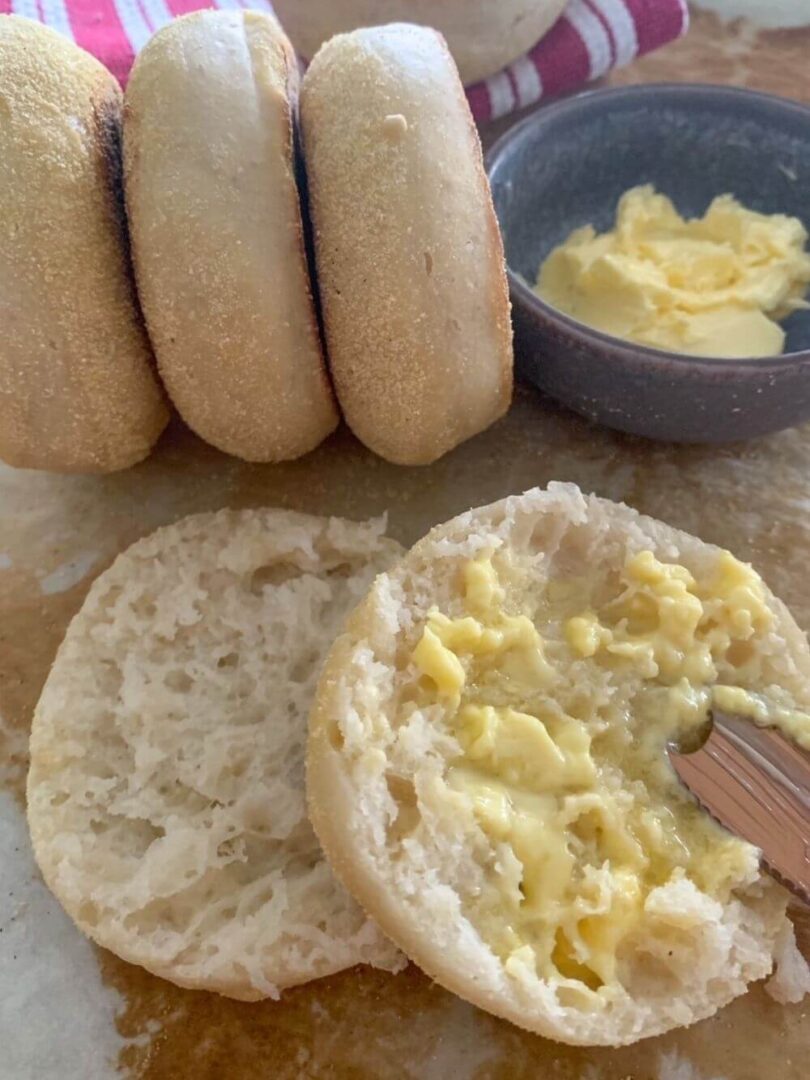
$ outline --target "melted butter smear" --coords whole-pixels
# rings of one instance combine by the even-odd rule
[[[600,1007],[620,980],[621,945],[651,917],[644,903],[654,888],[685,877],[714,899],[726,901],[734,888],[749,881],[757,864],[756,850],[721,829],[686,796],[668,762],[666,744],[704,724],[711,704],[748,715],[757,723],[776,725],[805,746],[810,745],[810,716],[769,704],[766,698],[740,686],[718,685],[719,665],[731,666],[741,682],[756,686],[760,671],[753,642],[770,629],[772,619],[759,575],[725,551],[711,579],[700,584],[682,565],[662,563],[649,550],[628,558],[613,597],[562,621],[560,642],[546,641],[529,615],[516,613],[490,557],[471,561],[463,568],[466,614],[454,619],[432,609],[412,657],[419,676],[411,706],[442,705],[462,751],[445,776],[446,797],[462,815],[471,812],[498,857],[486,891],[471,901],[477,926],[510,971],[527,964],[539,977],[567,987],[582,1007]],[[555,697],[562,661],[588,689],[590,664],[636,678],[640,686],[629,709],[611,712],[610,705],[568,715]],[[582,591],[578,582],[555,583],[555,593],[570,601]]]

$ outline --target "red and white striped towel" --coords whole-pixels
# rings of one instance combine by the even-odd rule
[[[538,101],[542,97],[567,92],[681,36],[688,28],[687,0],[570,0],[562,16],[537,46],[503,71],[467,90],[476,120],[487,121]],[[176,16],[202,8],[249,8],[272,11],[270,0],[58,0],[0,0],[0,14],[15,13],[43,22],[70,37],[101,60],[125,84],[134,56],[155,31]]]

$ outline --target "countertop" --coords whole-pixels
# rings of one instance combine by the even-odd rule
[[[810,425],[747,444],[707,449],[655,445],[593,427],[522,387],[509,417],[429,469],[398,469],[371,456],[344,430],[300,462],[274,467],[247,466],[204,446],[176,422],[148,462],[123,474],[105,478],[73,478],[0,470],[0,757],[4,786],[0,794],[0,858],[4,866],[0,906],[1,1074],[14,1080],[56,1076],[89,1080],[115,1075],[176,1080],[331,1078],[556,1078],[560,1080],[757,1080],[768,1075],[793,1080],[805,1075],[810,1035],[810,1005],[778,1007],[759,986],[708,1022],[619,1051],[573,1049],[549,1043],[478,1011],[432,984],[413,967],[398,977],[357,969],[286,993],[281,1001],[247,1005],[176,988],[93,947],[72,928],[36,877],[22,815],[27,735],[32,710],[63,631],[94,577],[123,547],[148,531],[188,513],[228,506],[271,505],[358,517],[389,511],[390,532],[406,544],[459,510],[553,480],[569,480],[721,544],[755,565],[810,630],[810,576],[805,568],[810,535]],[[611,83],[668,80],[722,81],[810,100],[810,30],[759,33],[745,23],[723,28],[711,15],[697,15],[689,38],[612,76]]]

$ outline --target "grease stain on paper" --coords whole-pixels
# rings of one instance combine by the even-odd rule
[[[66,592],[83,580],[99,559],[98,552],[82,552],[73,559],[60,565],[48,574],[41,577],[39,582],[41,592],[45,595]]]

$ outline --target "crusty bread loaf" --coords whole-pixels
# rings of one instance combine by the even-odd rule
[[[272,16],[250,11],[203,11],[178,19],[154,35],[137,59],[126,93],[124,132],[125,187],[138,287],[163,380],[182,417],[200,436],[226,452],[254,462],[293,459],[313,449],[337,425],[338,417],[325,369],[309,279],[295,171],[294,132],[299,72],[289,43]]]
[[[0,372],[0,457],[14,466],[69,472],[106,472],[127,467],[147,456],[168,418],[137,306],[128,263],[120,179],[121,90],[113,77],[99,62],[58,33],[26,18],[0,17]]]
[[[439,34],[416,26],[394,25],[333,38],[315,57],[302,83],[301,114],[320,289],[330,365],[342,411],[356,435],[380,455],[399,464],[427,464],[489,425],[509,408],[512,385],[512,355],[509,304],[501,239],[482,162],[478,137],[452,60]]]
[[[552,25],[565,6],[567,0],[417,0],[300,0],[275,0],[275,8],[294,44],[304,57],[312,58],[321,44],[336,34],[392,22],[408,22],[433,27],[445,37],[464,82],[470,84],[497,72],[535,45]]]
[[[403,961],[334,880],[305,815],[304,750],[306,719],[322,657],[348,611],[366,591],[375,574],[399,555],[398,545],[383,536],[383,522],[355,523],[272,510],[200,514],[160,530],[129,548],[97,579],[67,633],[36,709],[31,738],[28,814],[35,855],[49,886],[81,929],[111,951],[178,984],[249,1000],[278,995],[279,990],[364,961],[393,970]]]
[[[703,585],[726,566],[721,550],[625,507],[582,494],[574,485],[554,484],[465,514],[429,533],[392,572],[381,575],[333,648],[322,675],[310,723],[308,793],[311,819],[337,875],[398,945],[439,983],[478,1005],[542,1035],[573,1044],[625,1044],[707,1017],[771,969],[774,956],[785,947],[786,892],[759,871],[756,849],[732,839],[700,812],[678,785],[660,750],[668,801],[661,804],[661,821],[671,821],[661,842],[678,844],[673,807],[711,835],[702,866],[710,875],[725,864],[729,844],[744,855],[734,887],[724,899],[713,898],[677,869],[651,890],[618,957],[618,984],[581,1002],[582,975],[540,978],[522,948],[505,960],[491,942],[492,926],[512,916],[491,900],[492,889],[511,879],[518,905],[538,902],[520,878],[525,867],[509,842],[492,846],[480,824],[490,812],[502,830],[504,806],[495,803],[470,804],[451,778],[466,745],[442,706],[417,707],[422,680],[411,658],[432,608],[455,618],[465,613],[461,578],[468,561],[490,554],[506,575],[504,610],[519,610],[526,586],[532,588],[544,650],[532,662],[549,675],[552,698],[539,691],[530,698],[537,715],[576,716],[588,726],[599,776],[612,785],[615,800],[634,798],[647,789],[622,772],[596,746],[628,745],[648,736],[633,726],[641,683],[635,667],[619,658],[584,659],[567,646],[561,612],[586,594],[612,602],[629,557],[650,550],[659,560],[682,564]],[[762,586],[771,626],[716,660],[720,678],[743,680],[753,660],[760,675],[752,682],[807,709],[810,698],[810,649],[787,609]],[[503,681],[474,682],[499,695],[521,674],[508,669]],[[484,733],[470,752],[491,763],[495,754]],[[509,769],[531,768],[530,755],[514,760]],[[795,995],[803,980],[792,972],[789,992]],[[560,973],[572,966],[563,952]]]

